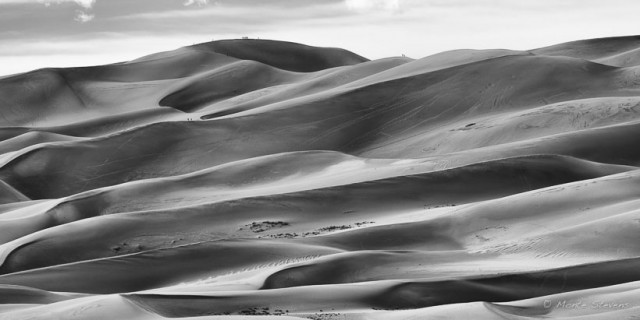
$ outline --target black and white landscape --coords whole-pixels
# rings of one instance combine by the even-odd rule
[[[118,64],[84,68],[42,69],[1,79],[2,114],[0,237],[2,319],[154,319],[211,315],[276,315],[296,318],[398,319],[439,316],[483,319],[542,316],[556,318],[586,314],[611,319],[636,314],[640,282],[638,232],[640,228],[640,153],[637,147],[640,130],[640,36],[579,41],[528,51],[490,50],[457,50],[415,60],[401,57],[370,61],[347,50],[263,40],[230,40],[199,44]]]
[[[417,59],[401,56],[371,60],[346,49],[249,38],[207,42],[151,54],[131,61],[88,67],[46,68],[0,77],[0,319],[257,319],[634,319],[640,312],[640,35],[574,41],[530,50],[487,49],[446,51]]]

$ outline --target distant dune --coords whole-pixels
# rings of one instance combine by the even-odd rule
[[[418,59],[395,57],[372,61],[343,49],[314,47],[288,42],[249,39],[214,41],[150,55],[129,62],[91,67],[41,69],[0,78],[0,319],[421,319],[631,319],[640,313],[640,36],[575,41],[532,50],[456,50]]]

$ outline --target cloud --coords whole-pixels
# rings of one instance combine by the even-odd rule
[[[86,9],[91,9],[95,3],[97,1],[95,0],[37,0],[38,3],[42,3],[46,6],[50,6],[52,3],[59,4],[67,2],[73,2],[82,7]]]
[[[198,6],[205,6],[209,4],[209,0],[187,0],[182,4],[185,6],[197,5]]]
[[[345,0],[345,4],[348,9],[354,11],[362,12],[383,10],[384,11],[396,11],[400,10],[401,5],[400,0]]]
[[[79,5],[87,9],[93,8],[92,7],[96,1],[97,0],[76,0],[73,2],[75,2]]]
[[[93,7],[97,0],[37,0],[38,3],[43,3],[46,7],[50,7],[53,4],[74,3],[83,8],[82,10],[75,10],[74,20],[81,23],[86,23],[94,19],[95,15],[91,13]]]
[[[472,0],[209,0],[204,3],[197,0],[83,0],[81,5],[77,0],[0,0],[0,62],[0,74],[13,70],[19,70],[56,65],[64,59],[64,65],[87,63],[109,63],[192,44],[211,40],[245,36],[285,40],[319,46],[342,47],[371,58],[379,58],[404,54],[416,58],[446,50],[465,48],[494,48],[529,49],[577,39],[624,35],[638,29],[634,13],[640,11],[640,1],[620,0],[561,0],[551,1]],[[81,60],[76,57],[84,55],[96,60]],[[54,48],[48,45],[55,40],[59,45]],[[23,64],[20,69],[9,61]],[[104,48],[110,48],[108,55],[104,55]],[[29,60],[23,56],[37,57]]]
[[[89,14],[85,12],[80,10],[76,10],[76,15],[74,19],[74,20],[79,22],[81,23],[85,23],[90,21],[94,19],[95,17],[95,15],[93,14]]]

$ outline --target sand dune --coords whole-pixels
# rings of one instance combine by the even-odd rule
[[[223,40],[157,53],[127,62],[93,67],[43,69],[0,78],[0,243],[0,319],[409,319],[530,319],[547,318],[624,319],[640,315],[639,285],[640,157],[636,138],[640,133],[640,40],[638,36],[577,41],[531,50],[454,50],[419,59],[399,57],[371,61],[347,50],[267,40]]]
[[[4,273],[77,261],[118,255],[128,252],[162,248],[178,243],[185,244],[203,241],[253,236],[287,238],[306,237],[326,233],[332,229],[349,229],[361,226],[374,226],[377,218],[387,218],[388,211],[403,212],[440,207],[447,207],[484,200],[571,181],[577,181],[626,170],[618,167],[600,168],[573,160],[548,157],[520,158],[467,166],[455,169],[355,183],[367,171],[362,169],[346,180],[351,173],[338,171],[327,175],[298,175],[287,184],[286,179],[279,179],[280,186],[249,183],[229,188],[218,178],[220,173],[215,171],[170,180],[162,179],[145,184],[133,183],[70,198],[63,202],[46,206],[40,203],[29,208],[20,208],[16,211],[30,210],[29,217],[21,218],[14,212],[5,213],[3,242],[19,239],[0,247],[8,255],[0,271]],[[181,235],[179,240],[160,234],[152,235],[174,218],[177,213],[181,218],[181,223],[170,228]],[[336,182],[335,175],[340,175],[346,185],[321,187],[323,182]],[[66,248],[70,245],[87,248],[69,255]],[[298,183],[296,179],[316,179],[315,185]],[[300,156],[297,161],[312,164]],[[516,180],[510,178],[517,174],[523,178]],[[116,214],[128,213],[125,218]],[[21,228],[25,234],[15,233]],[[365,233],[376,233],[363,228]],[[318,189],[303,190],[311,186]],[[28,235],[38,229],[45,230]],[[216,187],[216,181],[224,185]],[[244,169],[243,174],[252,170]]]
[[[273,153],[309,150],[332,150],[370,157],[419,157],[439,153],[437,143],[449,145],[443,151],[454,151],[456,144],[434,139],[420,138],[446,123],[467,118],[466,125],[459,122],[461,131],[454,134],[463,140],[466,135],[476,136],[474,116],[539,107],[563,99],[615,96],[632,96],[638,92],[637,86],[617,81],[624,75],[624,70],[575,59],[525,56],[508,56],[368,86],[337,94],[338,89],[302,97],[307,103],[294,99],[261,107],[215,119],[211,122],[161,122],[142,126],[116,134],[60,145],[47,144],[24,149],[0,169],[0,177],[28,196],[34,198],[59,197],[99,187],[135,180],[187,173],[224,163]],[[60,166],[66,161],[81,162],[87,165],[72,175],[38,166],[34,162]],[[512,69],[521,74],[515,81],[501,76],[500,72]],[[482,74],[482,79],[476,79],[470,74]],[[474,94],[461,94],[462,88]],[[422,148],[407,143],[416,141]],[[106,152],[110,155],[107,159],[102,155]],[[84,158],[69,157],[76,154]],[[158,135],[166,138],[158,141]],[[42,182],[44,176],[48,182]]]
[[[637,65],[637,56],[633,58],[634,54],[640,47],[640,37],[636,36],[628,36],[626,37],[617,37],[596,39],[582,40],[565,43],[537,49],[530,51],[536,54],[552,56],[565,56],[578,58],[602,63],[620,67],[624,67]]]

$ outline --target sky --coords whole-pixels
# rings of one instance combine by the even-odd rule
[[[371,59],[404,55],[419,58],[447,50],[468,48],[475,49],[500,48],[524,50],[581,39],[640,34],[637,14],[640,10],[640,1],[635,0],[340,0],[0,0],[0,76],[46,67],[84,66],[119,62],[196,43],[244,37],[292,41],[317,46],[339,47],[350,50]]]

